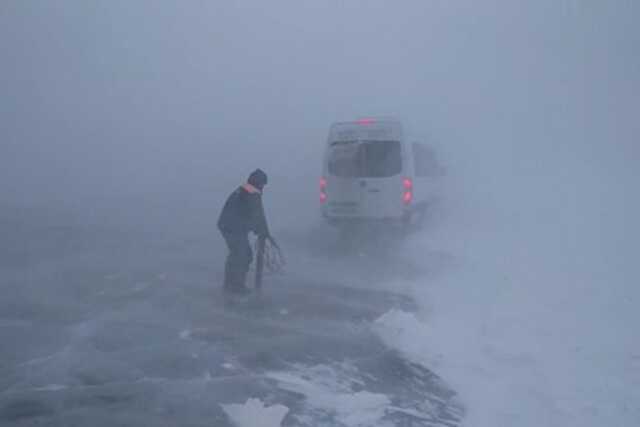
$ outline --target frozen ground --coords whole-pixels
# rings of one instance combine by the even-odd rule
[[[298,275],[299,268],[291,268],[289,275],[267,279],[264,297],[244,304],[224,305],[218,287],[222,253],[205,232],[201,238],[183,238],[120,228],[81,225],[65,219],[45,218],[26,211],[14,216],[3,210],[0,323],[0,425],[15,426],[107,426],[118,425],[143,426],[345,426],[458,426],[463,410],[455,392],[432,371],[383,343],[374,322],[390,310],[415,311],[416,305],[400,293],[357,287],[334,281],[331,275]]]
[[[125,228],[86,226],[62,219],[30,218],[30,212],[2,216],[2,304],[0,312],[0,425],[125,425],[350,426],[451,425],[490,426],[633,426],[639,423],[640,350],[637,329],[638,292],[628,244],[635,231],[624,229],[625,220],[609,222],[606,233],[592,215],[571,223],[556,211],[518,212],[499,217],[465,216],[473,210],[467,204],[434,218],[428,231],[402,243],[395,239],[368,240],[364,250],[335,247],[335,235],[325,229],[280,234],[289,256],[288,275],[267,280],[267,293],[260,303],[225,308],[214,285],[219,281],[221,248],[208,237],[184,238]],[[600,237],[595,248],[593,234],[582,233],[588,224]]]
[[[0,425],[123,425],[352,426],[451,425],[487,426],[634,426],[640,424],[640,349],[637,329],[639,296],[633,246],[638,229],[627,227],[638,206],[627,200],[623,186],[605,185],[595,176],[590,185],[571,188],[572,201],[548,195],[536,201],[498,185],[486,194],[476,187],[469,195],[451,185],[447,211],[432,217],[426,232],[404,242],[386,238],[367,240],[363,250],[336,246],[335,234],[325,228],[279,233],[289,259],[288,275],[267,280],[268,293],[260,304],[225,309],[213,284],[218,282],[222,246],[208,235],[180,237],[130,228],[76,224],[64,218],[32,218],[30,212],[2,216],[2,300],[0,314]],[[583,210],[585,200],[592,196],[601,202],[589,213]],[[490,204],[499,197],[512,202]],[[571,183],[555,183],[560,190]]]

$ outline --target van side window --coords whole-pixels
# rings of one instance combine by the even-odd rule
[[[435,153],[428,145],[420,143],[413,143],[414,165],[416,176],[423,177],[433,177],[440,174],[440,168],[436,158]]]

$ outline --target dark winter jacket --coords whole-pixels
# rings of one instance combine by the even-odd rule
[[[260,236],[265,237],[269,235],[267,223],[262,202],[262,195],[260,190],[250,184],[244,184],[234,191],[228,198],[225,204],[218,220],[218,228],[224,233],[244,233],[253,232]]]

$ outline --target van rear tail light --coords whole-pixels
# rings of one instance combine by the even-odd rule
[[[412,201],[413,199],[413,195],[411,191],[405,191],[403,194],[403,202],[405,205],[409,205]]]
[[[412,202],[413,198],[413,183],[411,179],[409,178],[404,178],[403,181],[403,194],[402,198],[404,205],[408,205]]]
[[[404,187],[405,191],[409,191],[413,189],[413,184],[411,179],[409,178],[404,178],[403,181],[403,189]]]
[[[322,204],[326,202],[328,197],[326,191],[327,186],[327,182],[326,178],[322,177],[321,177],[319,182],[320,194],[320,203]]]

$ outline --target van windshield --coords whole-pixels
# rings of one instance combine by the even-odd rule
[[[401,153],[401,146],[399,141],[353,141],[343,141],[335,142],[330,145],[330,150],[328,162],[328,170],[331,175],[342,177],[352,177],[373,178],[390,177],[399,174],[402,168]]]

